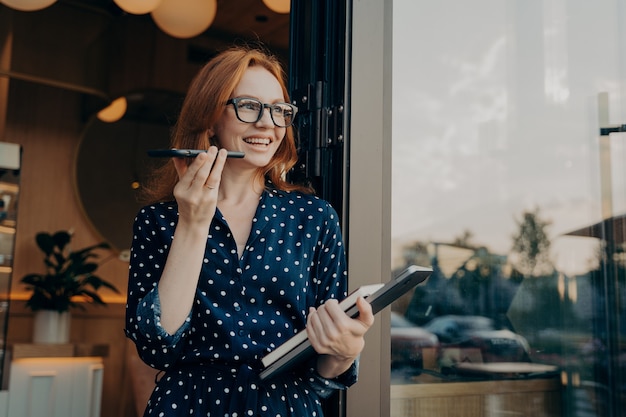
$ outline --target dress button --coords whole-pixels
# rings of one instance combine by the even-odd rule
[[[239,330],[238,332],[239,336],[244,336],[245,332],[244,330]]]
[[[238,312],[241,311],[241,306],[237,305],[234,307],[234,310]]]

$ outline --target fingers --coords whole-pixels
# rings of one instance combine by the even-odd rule
[[[209,189],[217,189],[219,185],[224,164],[226,160],[227,150],[222,150],[218,151],[216,147],[211,146],[206,153],[202,153],[195,157],[191,164],[188,164],[187,158],[172,158],[174,165],[179,177],[179,181],[185,189],[194,189],[198,191]]]
[[[329,305],[336,304],[336,300],[328,300],[325,305],[321,306],[317,309],[311,307],[309,310],[309,315],[307,321],[307,329],[310,339],[314,339],[320,345],[329,346],[332,342],[332,340],[340,338],[341,332],[334,321],[332,316],[329,311]],[[346,313],[342,314],[347,318]]]
[[[187,158],[172,158],[172,161],[174,165],[178,175],[179,181],[183,177],[187,170],[188,166],[186,159]]]
[[[358,356],[364,345],[364,335],[374,322],[374,316],[369,303],[362,298],[356,301],[359,312],[359,317],[351,319],[339,306],[336,300],[329,300],[317,309],[311,308],[307,320],[307,333],[312,344],[316,351],[321,354],[330,354],[344,358]]]
[[[343,327],[350,328],[354,331],[360,333],[361,327],[356,326],[357,322],[362,325],[363,333],[374,323],[374,315],[372,311],[371,306],[363,297],[358,297],[356,304],[360,314],[354,319],[350,318],[341,308],[336,300],[333,299],[326,301],[324,305],[317,309],[317,312],[320,316],[322,323],[329,331],[339,327]]]
[[[359,297],[356,304],[359,310],[359,316],[356,318],[368,329],[373,325],[375,318],[372,309],[371,304],[364,299],[363,297]]]
[[[217,207],[218,193],[223,169],[227,155],[227,150],[218,151],[216,147],[212,147],[205,153],[200,153],[190,164],[188,158],[173,158],[174,165],[179,176],[179,180],[174,188],[173,193],[178,205],[179,217],[178,227],[190,226],[197,227],[204,227],[209,225]]]
[[[200,170],[195,180],[202,183],[205,188],[211,190],[218,190],[224,165],[227,158],[227,149],[221,149],[216,155],[212,164],[206,163],[204,165]],[[203,183],[202,181],[205,177],[204,173],[207,174],[206,178]],[[217,151],[217,147],[213,149]]]

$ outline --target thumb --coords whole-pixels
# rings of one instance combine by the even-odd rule
[[[370,303],[366,301],[364,297],[359,297],[356,302],[359,312],[359,316],[356,318],[360,321],[368,328],[372,326],[374,322],[374,315]]]
[[[181,179],[186,172],[188,168],[188,166],[187,161],[183,158],[174,157],[172,160],[173,163],[175,168],[178,175],[179,180]]]

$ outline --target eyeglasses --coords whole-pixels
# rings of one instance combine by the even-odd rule
[[[265,107],[270,109],[270,115],[273,122],[277,127],[285,128],[291,126],[298,110],[297,106],[287,103],[272,103],[274,104],[263,103],[259,100],[252,98],[240,97],[229,99],[226,103],[226,105],[232,104],[235,110],[236,115],[239,120],[246,123],[255,123],[262,119]]]

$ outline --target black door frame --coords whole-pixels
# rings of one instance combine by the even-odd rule
[[[299,161],[290,176],[293,181],[308,183],[315,189],[318,196],[328,201],[338,212],[343,229],[343,234],[346,251],[348,247],[347,216],[348,210],[347,191],[347,161],[349,138],[349,101],[351,42],[351,0],[291,0],[289,71],[289,90],[292,101],[299,108],[296,126]],[[346,394],[341,390],[325,401],[324,408],[326,417],[342,417],[346,415]]]

